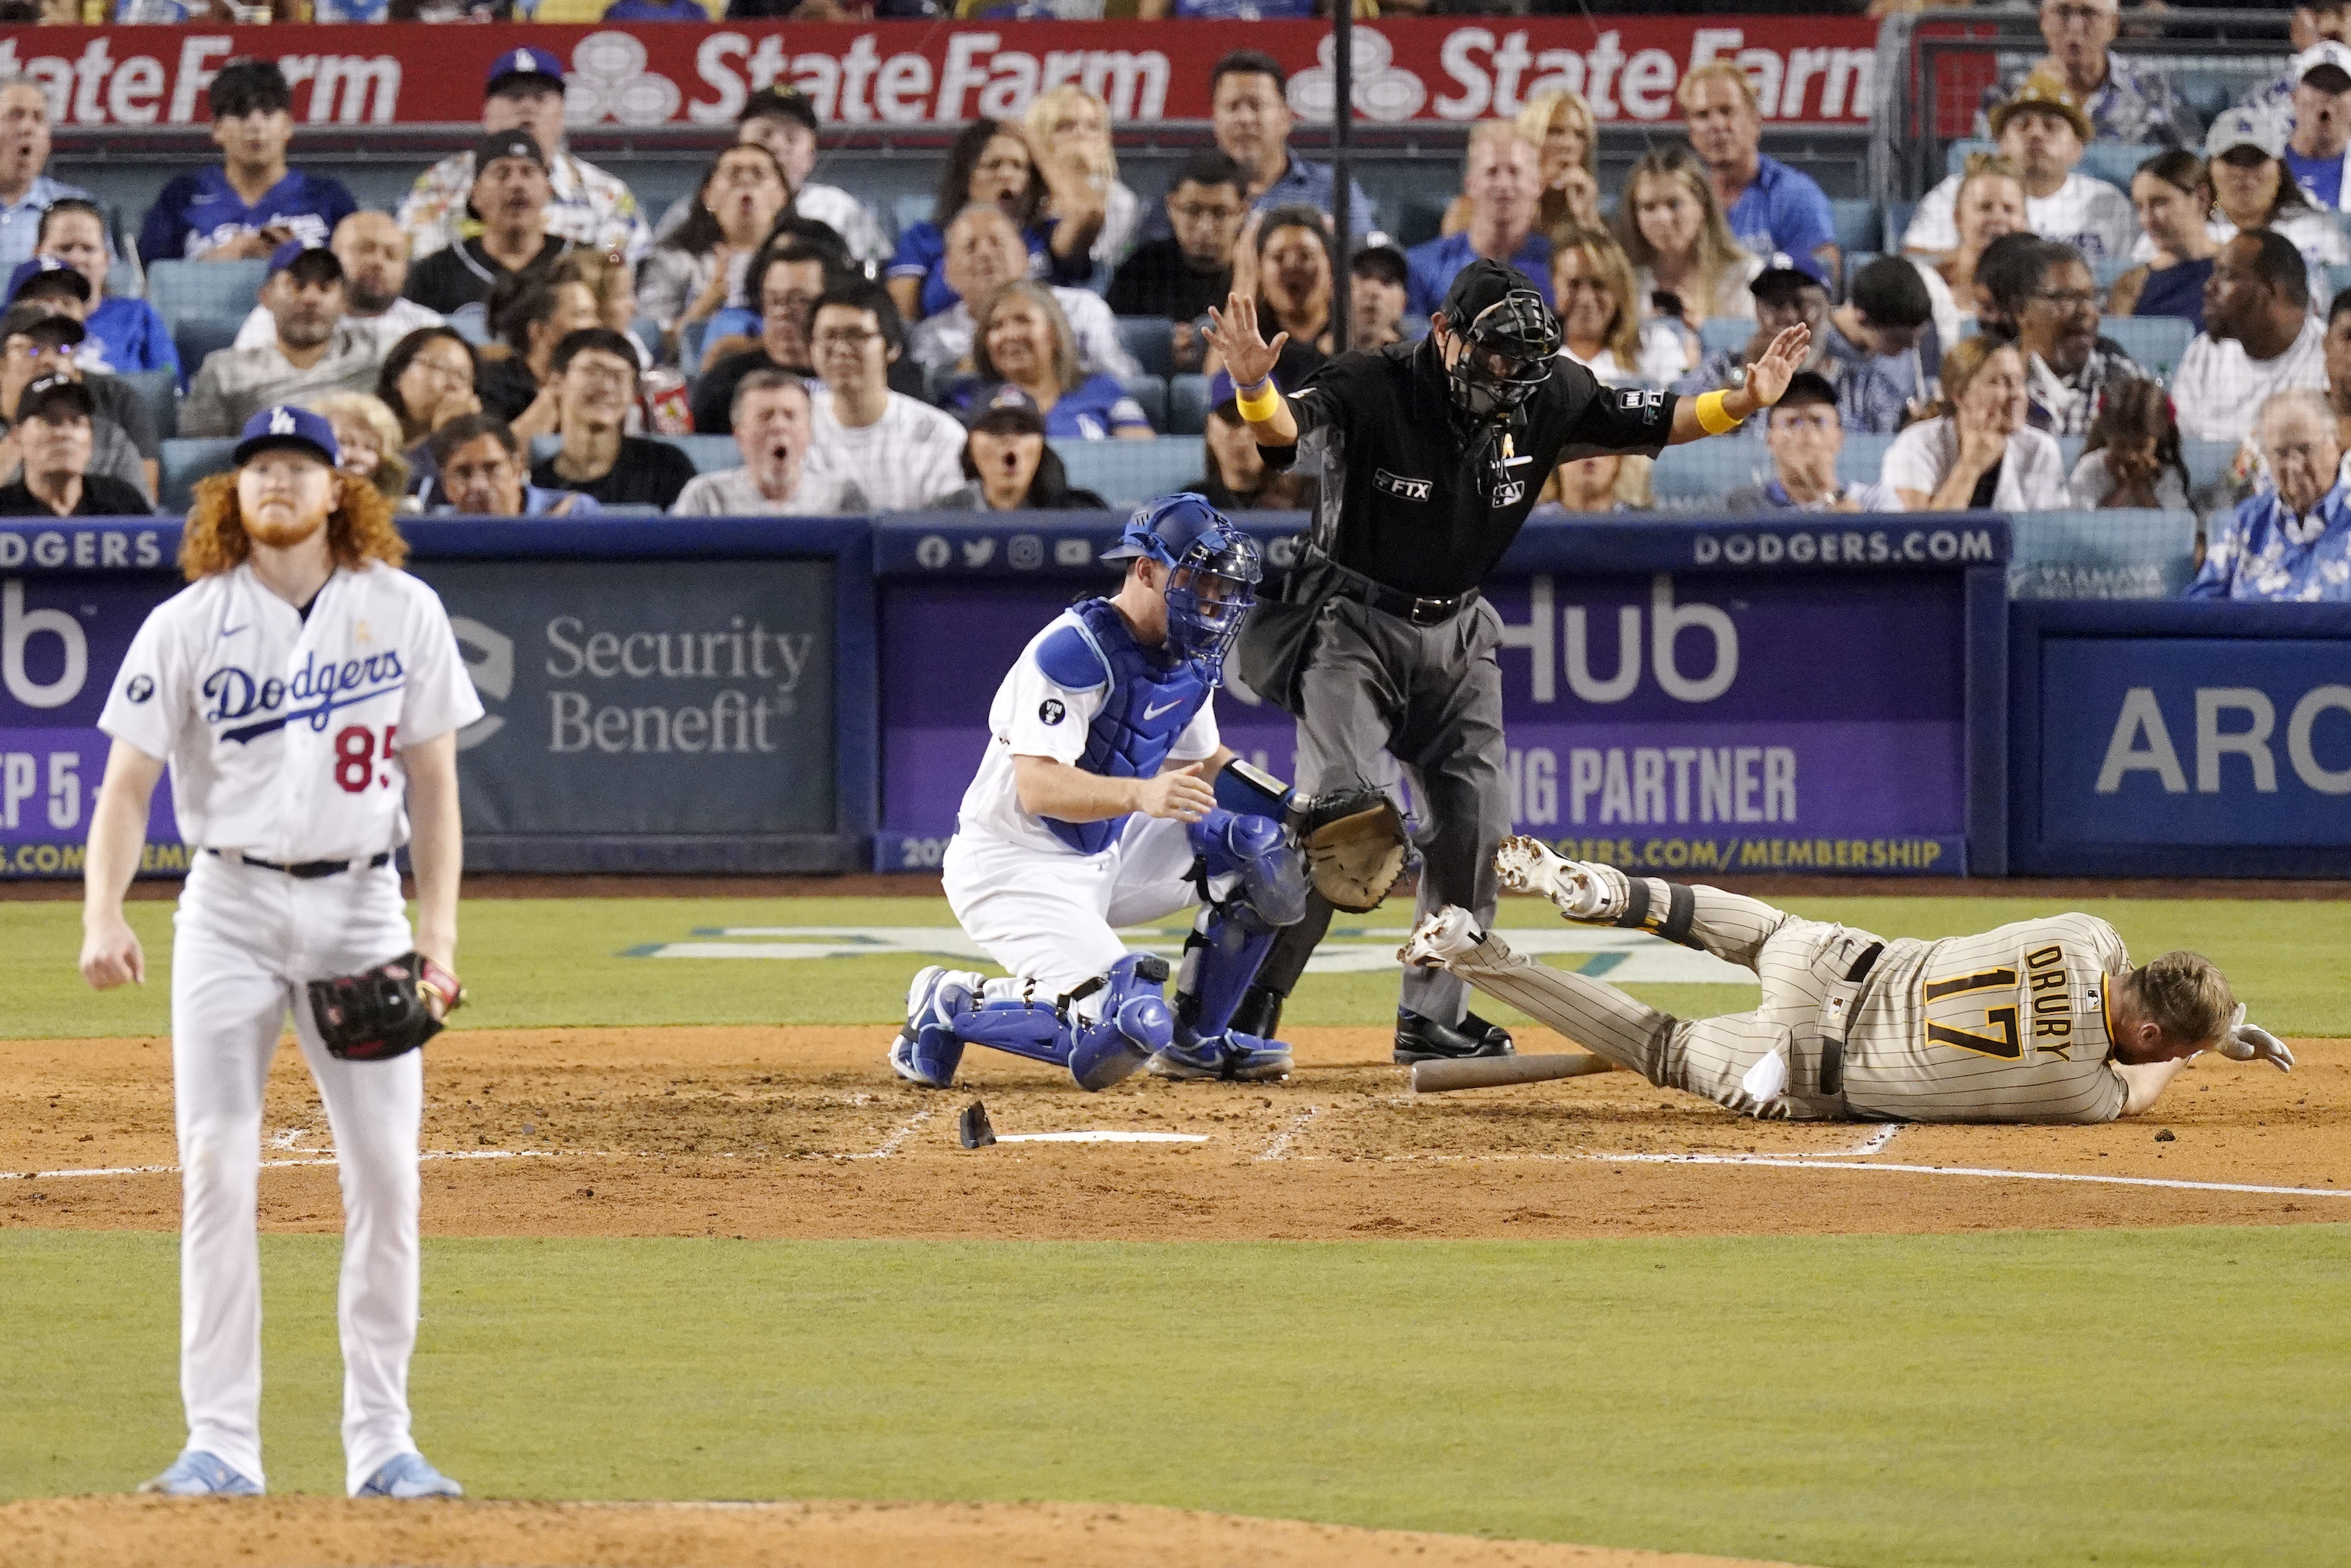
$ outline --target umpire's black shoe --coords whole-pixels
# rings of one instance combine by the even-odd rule
[[[1466,1014],[1460,1026],[1448,1026],[1406,1009],[1399,1009],[1394,1056],[1396,1064],[1408,1064],[1429,1061],[1511,1056],[1515,1051],[1509,1032],[1472,1013]]]
[[[1269,1040],[1278,1037],[1286,997],[1266,985],[1255,985],[1243,996],[1228,1024],[1228,1029]]]

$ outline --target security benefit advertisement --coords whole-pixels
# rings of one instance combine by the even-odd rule
[[[467,834],[486,839],[808,834],[835,831],[833,567],[820,560],[425,562],[413,569],[442,595],[486,716],[459,734],[461,786]]]
[[[2342,849],[2351,845],[2351,636],[2046,636],[2040,650],[2040,825],[2049,851],[2100,846],[2210,846],[2207,863],[2214,875],[2243,869],[2225,848]],[[2302,608],[2263,606],[2252,612],[2293,613]]]
[[[147,612],[180,585],[159,572],[177,541],[154,529],[128,528],[57,529],[12,528],[0,532],[0,876],[78,877],[91,814],[111,743],[96,726],[122,658]],[[173,821],[168,776],[154,793],[142,869],[157,873],[182,873],[187,854]]]
[[[1489,585],[1501,623],[1509,777],[1515,827],[1587,858],[1679,872],[1786,870],[1955,874],[1963,871],[1966,817],[1962,600],[1956,573],[1538,575]],[[935,868],[987,740],[988,704],[1006,669],[1082,585],[1074,581],[957,580],[941,578],[885,582],[882,609],[883,825],[875,851],[879,870]],[[1223,691],[1216,710],[1227,744],[1286,779],[1295,778],[1294,725],[1286,714]],[[1393,763],[1367,758],[1371,776],[1394,778]],[[939,643],[941,626],[954,627],[952,653]]]

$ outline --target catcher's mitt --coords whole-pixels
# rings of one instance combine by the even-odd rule
[[[456,977],[433,960],[413,952],[361,973],[309,982],[307,988],[312,1013],[323,1043],[337,1059],[368,1061],[388,1060],[419,1048],[444,1027],[428,1008],[426,998],[440,1001],[444,1013],[462,1004],[465,991]]]
[[[1384,791],[1366,784],[1318,795],[1308,805],[1298,833],[1313,888],[1336,909],[1352,913],[1369,913],[1384,900],[1407,863],[1407,839],[1402,816]]]

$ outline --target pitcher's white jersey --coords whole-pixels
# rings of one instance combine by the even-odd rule
[[[249,562],[192,584],[151,612],[121,664],[99,725],[107,734],[171,765],[174,812],[186,842],[287,862],[371,856],[406,842],[405,776],[399,751],[472,723],[483,715],[445,612],[433,589],[406,572],[371,561],[333,570],[305,615],[261,583]]]

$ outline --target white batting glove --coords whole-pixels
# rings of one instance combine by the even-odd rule
[[[2283,1071],[2291,1071],[2295,1063],[2293,1054],[2284,1043],[2264,1030],[2245,1022],[2246,1006],[2241,1002],[2219,1046],[2220,1051],[2232,1061],[2244,1061],[2267,1060]]]

